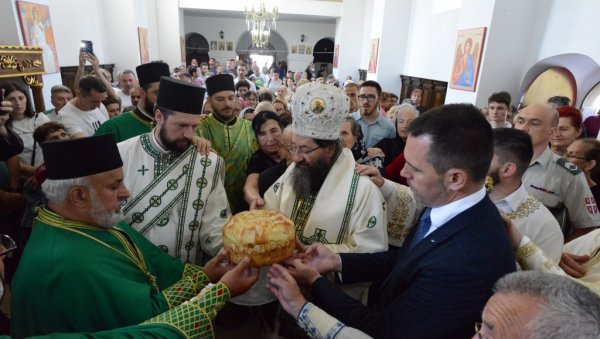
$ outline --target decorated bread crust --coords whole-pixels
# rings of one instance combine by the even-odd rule
[[[269,210],[255,210],[251,211],[245,211],[230,217],[223,227],[223,232],[224,248],[228,251],[228,255],[230,262],[237,263],[242,260],[245,256],[250,256],[252,267],[260,267],[278,263],[286,259],[293,254],[295,246],[295,229],[292,221],[283,214],[277,211]]]

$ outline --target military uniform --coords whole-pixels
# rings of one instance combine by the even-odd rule
[[[532,162],[523,176],[523,182],[527,191],[550,210],[558,220],[566,235],[571,227],[576,229],[600,226],[600,213],[583,173],[577,166],[553,153],[548,147],[537,159]],[[569,223],[564,224],[561,215],[565,208],[568,215]]]

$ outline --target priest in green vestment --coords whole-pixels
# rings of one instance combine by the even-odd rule
[[[247,290],[258,278],[257,272],[250,270],[247,258],[237,266],[221,265],[225,256],[222,252],[203,268],[183,263],[163,252],[122,221],[121,202],[130,195],[123,183],[122,161],[112,135],[103,135],[71,140],[46,142],[42,145],[48,178],[41,186],[48,199],[48,206],[40,209],[29,241],[25,249],[13,280],[12,307],[12,335],[17,338],[56,333],[55,337],[63,337],[66,332],[71,337],[117,337],[206,338],[213,337],[211,320],[228,299]]]
[[[154,125],[153,108],[158,96],[159,86],[161,76],[170,76],[169,65],[162,62],[154,62],[137,66],[136,70],[141,90],[141,99],[138,105],[134,110],[120,114],[106,121],[96,130],[95,135],[99,135],[112,133],[117,143],[142,134],[150,132]]]
[[[203,120],[196,129],[196,134],[209,140],[215,152],[225,160],[225,180],[224,184],[232,213],[234,214],[249,209],[244,199],[243,188],[246,178],[247,164],[252,155],[259,147],[250,121],[237,117],[234,111],[235,101],[235,89],[233,77],[228,74],[222,74],[209,77],[206,81],[206,85],[210,103],[213,109],[213,113]]]

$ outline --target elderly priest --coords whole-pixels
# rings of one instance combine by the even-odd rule
[[[18,338],[55,333],[77,333],[69,337],[161,337],[165,338],[212,337],[211,320],[228,299],[247,290],[257,279],[257,273],[249,270],[249,262],[247,258],[234,268],[222,266],[223,252],[203,268],[183,263],[163,252],[122,221],[120,202],[130,195],[123,183],[122,161],[111,134],[78,139],[43,143],[43,150],[48,179],[41,186],[48,199],[48,207],[41,208],[13,281],[12,310],[13,335]]]

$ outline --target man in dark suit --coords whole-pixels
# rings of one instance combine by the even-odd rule
[[[407,180],[416,200],[425,207],[419,221],[399,250],[370,254],[335,254],[319,244],[311,245],[299,259],[288,262],[290,272],[300,283],[311,287],[310,297],[312,302],[347,326],[354,327],[376,338],[460,338],[473,336],[475,322],[479,321],[483,307],[492,294],[492,286],[500,277],[515,270],[515,259],[505,228],[498,211],[485,193],[484,182],[493,154],[493,136],[491,126],[474,106],[465,104],[451,104],[426,112],[412,122],[405,150],[406,164],[401,173]],[[344,294],[331,281],[318,274],[335,271],[342,283],[372,282],[379,287],[372,307],[368,308]],[[301,315],[303,307],[301,303],[295,310]]]

